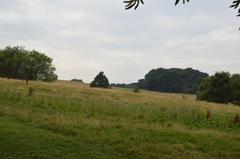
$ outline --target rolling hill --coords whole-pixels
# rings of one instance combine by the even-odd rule
[[[141,159],[194,159],[238,159],[240,156],[240,124],[233,121],[236,114],[240,113],[240,107],[233,105],[227,105],[196,101],[195,96],[191,95],[161,93],[146,91],[140,91],[140,93],[135,93],[130,89],[122,89],[118,88],[108,89],[101,89],[89,88],[88,86],[64,81],[60,81],[53,83],[30,82],[27,86],[24,81],[0,79],[0,159],[7,159],[88,159],[92,158],[105,159],[118,159],[122,158]]]

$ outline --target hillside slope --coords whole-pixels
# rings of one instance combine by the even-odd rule
[[[238,159],[240,156],[240,125],[232,122],[236,113],[240,113],[240,107],[232,105],[225,105],[196,101],[194,97],[189,95],[167,94],[143,91],[139,93],[134,93],[130,90],[124,89],[115,89],[108,90],[89,88],[88,86],[80,85],[68,82],[44,83],[32,82],[27,86],[24,81],[10,80],[0,79],[0,159],[7,159],[86,159],[92,158],[105,159],[120,158],[143,159],[153,158],[170,159],[209,159]],[[33,91],[29,94],[29,87],[33,87]]]

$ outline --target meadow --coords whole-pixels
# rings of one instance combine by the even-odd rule
[[[72,82],[60,81],[52,83],[30,82],[27,86],[24,81],[14,80],[0,79],[0,159],[95,159],[120,159],[124,158],[135,159],[215,159],[236,159],[240,158],[240,124],[233,121],[236,114],[240,114],[240,106],[210,103],[195,100],[195,95],[171,94],[146,91],[141,90],[138,94],[130,89],[122,89],[118,88],[106,89],[89,88],[88,86]]]

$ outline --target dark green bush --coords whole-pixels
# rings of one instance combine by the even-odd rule
[[[139,93],[141,91],[137,88],[134,88],[133,91],[135,93]]]

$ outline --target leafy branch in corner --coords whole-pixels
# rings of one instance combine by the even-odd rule
[[[240,0],[235,0],[235,1],[233,1],[232,5],[230,6],[230,8],[238,9],[238,15],[237,16],[240,16],[240,9],[239,6],[240,6]],[[238,8],[239,8],[239,9]]]
[[[127,0],[123,2],[126,3],[125,9],[128,10],[126,9],[130,9],[134,7],[134,9],[137,9],[140,3],[143,4],[144,4],[143,0]]]
[[[177,5],[180,1],[181,0],[176,0],[175,5]],[[189,0],[183,0],[183,4],[185,4],[185,2],[189,2]]]
[[[128,10],[129,9],[133,9],[131,8],[137,9],[139,6],[139,4],[144,4],[144,1],[142,0],[127,0],[123,2],[126,3],[125,9]],[[175,5],[177,5],[180,1],[181,0],[176,0]],[[189,2],[189,0],[183,0],[183,4],[185,4],[185,2]]]
[[[131,8],[137,9],[139,6],[139,4],[144,4],[144,1],[142,0],[125,0],[124,3],[126,3],[125,9],[127,10],[129,9],[133,9]],[[229,7],[231,8],[238,9],[238,13],[237,16],[240,16],[240,0],[235,0],[231,3],[233,4]],[[184,5],[187,1],[188,2],[191,0],[175,0],[175,5],[178,5],[180,1],[184,2],[183,3]]]

